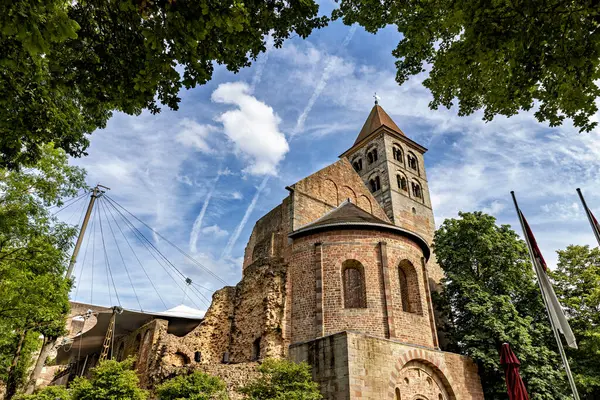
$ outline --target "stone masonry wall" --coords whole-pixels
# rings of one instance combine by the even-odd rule
[[[151,376],[149,380],[150,386],[177,372],[182,368],[204,368],[209,365],[221,365],[224,354],[228,353],[230,363],[241,363],[267,357],[283,357],[286,352],[283,337],[284,306],[286,291],[286,265],[274,259],[262,259],[248,266],[242,280],[234,287],[226,287],[213,294],[213,300],[201,324],[187,335],[180,337],[167,332],[167,321],[157,320],[156,336],[151,337],[152,351],[139,357],[139,363],[147,366]],[[196,351],[200,356],[200,361],[196,361]]]
[[[293,191],[293,203],[292,207],[293,219],[292,230],[296,230],[305,225],[314,221],[333,209],[347,199],[366,211],[385,221],[390,221],[384,211],[365,185],[360,177],[354,170],[348,160],[344,158],[299,181],[291,187]]]
[[[354,332],[344,332],[312,341],[291,345],[289,358],[297,362],[306,361],[313,367],[313,376],[321,385],[321,390],[325,400],[356,400],[360,399],[379,400],[411,399],[424,398],[434,400],[483,400],[483,393],[475,364],[467,357],[411,345],[399,341],[384,339]],[[336,386],[333,382],[339,382]]]

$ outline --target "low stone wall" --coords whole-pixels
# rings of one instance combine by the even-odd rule
[[[325,400],[355,400],[362,399],[383,400],[424,398],[436,400],[483,400],[484,396],[476,366],[470,358],[455,354],[353,332],[343,332],[302,343],[290,345],[289,356],[295,362],[306,361],[313,367],[313,377],[321,386],[321,390]]]

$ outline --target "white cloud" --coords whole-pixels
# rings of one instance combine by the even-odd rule
[[[239,191],[235,191],[231,194],[231,198],[235,200],[241,200],[243,197],[242,193],[239,192]]]
[[[227,230],[221,229],[218,225],[214,225],[208,226],[202,229],[202,233],[206,235],[209,235],[215,238],[221,238],[226,236],[229,234]]]
[[[244,171],[252,175],[276,175],[278,165],[288,151],[289,147],[284,135],[279,129],[280,119],[272,108],[249,94],[251,88],[245,83],[241,82],[221,83],[213,93],[211,98],[214,102],[235,105],[237,109],[225,112],[215,119],[223,124],[225,134],[233,142],[236,152],[241,154],[248,164]]]
[[[180,123],[181,130],[179,132],[176,136],[176,140],[183,145],[197,150],[204,153],[212,153],[213,149],[209,145],[207,141],[211,133],[217,132],[219,129],[213,125],[200,124],[188,118],[184,118]]]

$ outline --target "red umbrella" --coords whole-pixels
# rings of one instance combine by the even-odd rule
[[[510,400],[530,400],[522,379],[519,372],[520,362],[511,349],[509,343],[503,343],[500,354],[500,364],[504,366],[505,370],[505,377],[509,399]]]

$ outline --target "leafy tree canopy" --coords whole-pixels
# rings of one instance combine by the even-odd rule
[[[266,36],[271,34],[277,47],[293,33],[305,38],[313,29],[325,26],[326,18],[317,16],[318,6],[314,0],[273,0],[269,1],[207,0],[194,1],[186,0],[122,0],[50,1],[25,0],[0,2],[0,166],[13,168],[36,161],[41,155],[41,144],[52,142],[72,156],[84,156],[88,141],[86,134],[104,126],[114,110],[136,115],[145,109],[155,113],[160,111],[160,103],[177,110],[180,99],[178,93],[182,87],[191,88],[210,80],[216,63],[236,72],[265,50]]]
[[[310,366],[304,362],[299,364],[286,360],[267,359],[260,365],[259,370],[261,376],[241,389],[248,399],[255,400],[318,400],[322,399],[318,384],[313,381]]]
[[[133,357],[121,362],[110,360],[101,362],[97,367],[92,370],[92,377],[89,379],[79,377],[74,380],[70,387],[71,395],[71,400],[143,400],[147,399],[148,395],[147,391],[139,388],[139,379],[136,372],[132,368],[134,361]]]
[[[0,294],[0,375],[7,383],[7,398],[11,397],[22,382],[37,345],[40,333],[47,337],[56,337],[64,333],[64,320],[69,310],[68,293],[71,286],[70,280],[63,277],[65,267],[68,261],[73,238],[76,233],[74,228],[58,222],[48,210],[48,206],[61,206],[63,197],[71,196],[84,186],[84,172],[78,168],[68,166],[65,152],[48,144],[43,146],[39,161],[35,168],[24,168],[17,172],[0,168]]]
[[[496,115],[512,116],[520,110],[529,110],[539,104],[535,116],[540,121],[548,121],[551,126],[558,126],[569,117],[581,131],[591,131],[597,124],[592,117],[598,109],[594,101],[600,96],[600,89],[597,82],[600,77],[600,10],[596,2],[579,0],[574,1],[548,0],[543,2],[532,0],[519,2],[506,0],[491,1],[411,0],[340,0],[340,8],[334,12],[334,17],[341,17],[346,24],[358,23],[372,33],[392,23],[403,36],[393,53],[397,60],[397,82],[403,84],[410,76],[429,70],[429,76],[423,83],[434,95],[429,107],[436,109],[441,105],[449,108],[457,101],[460,115],[468,115],[480,109],[484,109],[484,119],[490,121]]]
[[[166,381],[159,385],[156,389],[156,393],[159,400],[225,400],[228,398],[226,390],[226,385],[221,379],[198,371],[186,375],[181,375]]]
[[[446,275],[442,282],[441,295],[434,299],[446,318],[444,331],[448,349],[471,357],[477,362],[486,399],[506,399],[506,389],[503,370],[499,363],[499,351],[502,343],[509,342],[521,362],[521,372],[530,395],[537,399],[567,399],[564,373],[557,367],[560,362],[541,298],[529,260],[526,245],[508,225],[497,226],[494,217],[480,212],[468,213],[459,213],[459,219],[447,219],[436,232],[434,238],[434,252]]]
[[[555,286],[555,290],[569,318],[569,322],[578,340],[579,349],[566,348],[578,389],[582,397],[586,399],[600,399],[600,248],[591,249],[587,246],[578,246],[572,245],[563,250],[558,252],[558,262],[557,269],[551,273]]]
[[[49,386],[31,395],[26,395],[18,396],[14,399],[19,400],[71,400],[70,394],[67,389],[63,386]]]

